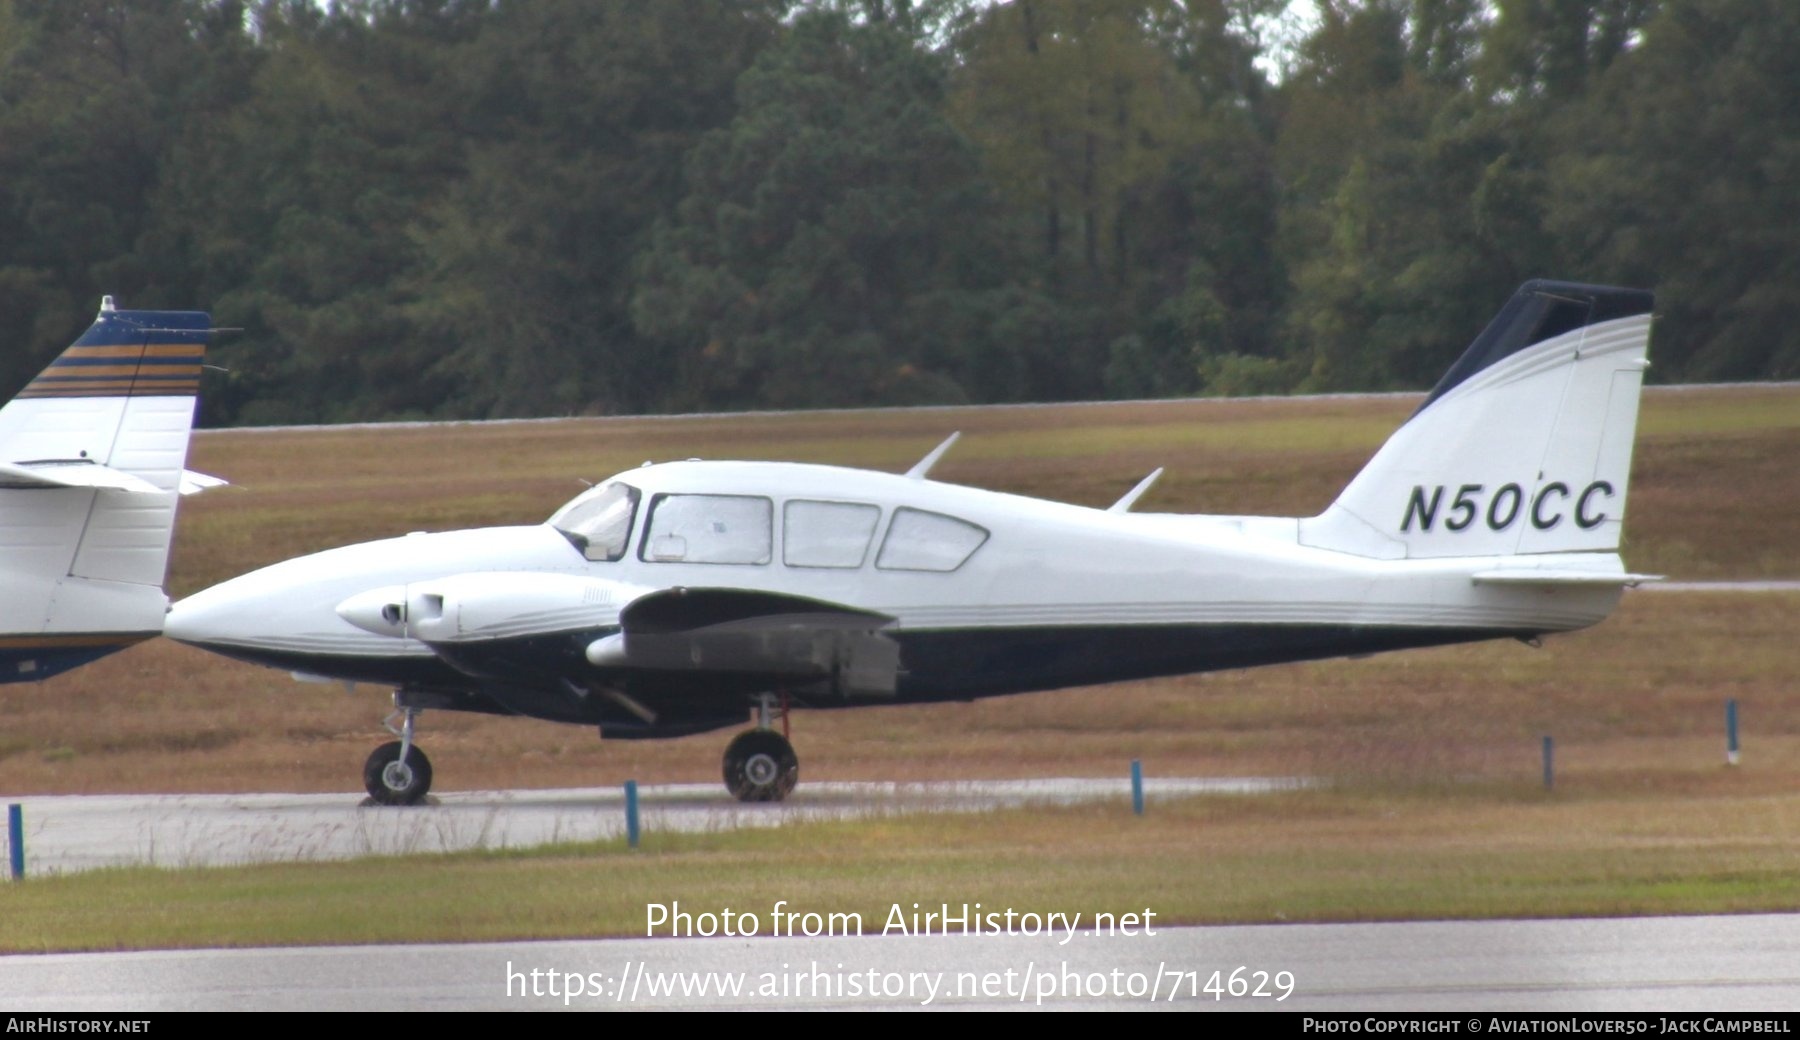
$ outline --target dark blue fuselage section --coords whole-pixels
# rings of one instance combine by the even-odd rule
[[[438,648],[437,656],[320,659],[316,656],[241,650],[232,654],[261,665],[401,688],[401,703],[427,708],[519,715],[602,727],[609,736],[673,736],[742,722],[758,694],[779,692],[801,707],[822,708],[967,700],[1027,692],[1509,637],[1528,638],[1536,633],[1450,627],[1436,628],[1301,624],[1174,624],[892,631],[902,650],[894,695],[846,695],[816,677],[772,678],[766,673],[605,669],[590,665],[582,652],[589,644],[617,629],[595,629]],[[656,715],[653,723],[605,693],[616,690]]]

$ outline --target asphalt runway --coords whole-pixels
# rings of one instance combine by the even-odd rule
[[[625,796],[621,788],[452,792],[415,807],[380,807],[355,794],[293,794],[22,797],[27,877],[119,866],[199,867],[447,852],[478,848],[514,848],[615,838],[626,834]],[[1061,804],[1110,799],[1130,804],[1129,778],[917,783],[804,783],[782,804],[735,803],[717,784],[645,786],[640,789],[640,824],[643,831],[697,832],[923,811],[972,811],[1037,804]],[[1303,780],[1259,778],[1153,779],[1144,782],[1146,800],[1206,793],[1243,795],[1295,788]]]
[[[656,938],[563,942],[104,953],[0,957],[0,1007],[9,1011],[316,1010],[365,1011],[533,1010],[838,1010],[1107,1009],[1111,1010],[1424,1011],[1790,1012],[1800,1004],[1800,914],[1714,917],[1300,925],[1135,929],[1138,934],[1096,934],[1084,915],[1072,935],[1059,926],[1049,934],[879,935],[884,922],[863,921],[861,935],[812,938]]]

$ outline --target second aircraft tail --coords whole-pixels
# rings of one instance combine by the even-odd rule
[[[185,465],[210,318],[202,312],[116,310],[108,297],[93,325],[0,411],[0,575],[9,593],[0,606],[0,682],[41,678],[160,632],[167,599],[162,591],[179,494],[218,481],[187,472]]]

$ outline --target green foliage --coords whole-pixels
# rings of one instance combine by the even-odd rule
[[[660,226],[641,262],[633,312],[638,331],[676,357],[677,405],[706,408],[960,401],[977,375],[964,350],[967,336],[992,343],[984,329],[995,317],[989,296],[997,281],[985,232],[992,210],[968,145],[941,115],[942,64],[885,21],[856,26],[838,13],[807,13],[739,79],[737,117],[701,140],[687,162],[686,193],[674,219]]]
[[[1478,63],[1485,88],[1504,93],[1521,100],[1563,101],[1574,97],[1624,53],[1661,0],[1495,0],[1496,15]]]
[[[1800,42],[1800,7],[1749,0],[1670,0],[1643,29],[1641,44],[1609,69],[1591,103],[1561,123],[1548,212],[1569,262],[1600,276],[1660,285],[1662,315],[1653,374],[1662,379],[1715,381],[1749,378],[1800,378],[1800,226],[1784,217],[1800,173],[1800,114],[1783,99],[1800,87],[1793,55]]]
[[[1212,356],[1202,363],[1200,373],[1206,394],[1216,396],[1231,397],[1279,395],[1289,391],[1298,381],[1290,363],[1268,358],[1233,353]]]
[[[630,316],[631,264],[647,243],[651,227],[677,203],[683,163],[703,135],[731,119],[733,83],[774,31],[773,13],[753,4],[640,0],[599,5],[575,2],[503,5],[457,62],[452,88],[463,99],[466,173],[422,213],[414,229],[422,257],[408,313],[422,324],[434,346],[428,370],[444,379],[454,395],[442,409],[450,414],[505,415],[656,410],[663,407],[675,364],[635,333]]]
[[[1325,0],[1301,34],[1288,0],[616,0],[345,0],[0,0],[0,393],[22,386],[111,293],[127,306],[205,308],[238,332],[220,339],[202,402],[208,424],[1175,395],[1243,388],[1352,390],[1428,386],[1521,279],[1542,276],[1644,285],[1661,291],[1656,378],[1726,380],[1800,377],[1800,226],[1780,218],[1800,177],[1800,126],[1793,105],[1800,8],[1779,0]]]
[[[1197,360],[1213,352],[1267,350],[1270,310],[1282,293],[1270,243],[1275,200],[1260,107],[1266,88],[1233,18],[1268,5],[1211,3],[1181,5],[1140,0],[1035,0],[987,9],[964,29],[956,45],[963,55],[951,112],[982,150],[986,169],[1007,202],[1020,269],[1050,290],[1064,309],[1079,309],[1108,347],[1103,355],[1077,346],[1076,368],[1041,390],[1040,397],[1091,396],[1096,392],[1085,366],[1100,368],[1105,393],[1128,397],[1192,392]]]
[[[213,125],[185,140],[159,190],[158,228],[147,263],[163,263],[162,250],[188,262],[192,275],[166,291],[186,290],[222,324],[246,330],[223,340],[213,356],[230,374],[202,397],[213,421],[283,422],[425,413],[439,388],[418,376],[424,345],[398,304],[405,286],[401,277],[417,260],[408,225],[418,208],[445,184],[457,166],[457,138],[436,109],[443,90],[445,48],[456,39],[441,8],[344,5],[323,14],[303,6],[260,8],[261,49],[243,91]]]
[[[10,346],[0,354],[0,387],[12,392],[58,351],[94,312],[102,294],[113,293],[128,301],[168,276],[162,264],[139,250],[160,178],[167,174],[171,154],[190,123],[204,120],[221,92],[230,90],[237,59],[223,24],[242,19],[243,4],[194,0],[60,0],[54,2],[0,1],[0,313]]]

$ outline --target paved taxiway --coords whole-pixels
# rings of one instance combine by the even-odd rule
[[[457,945],[179,951],[0,957],[0,1006],[10,1011],[617,1009],[932,1009],[1105,1007],[1119,1010],[1550,1011],[1791,1011],[1800,1004],[1800,914],[1715,917],[1155,928],[1155,935],[1017,935],[879,936],[880,922],[866,922],[861,936],[825,938],[673,938]],[[1242,965],[1239,977],[1269,994],[1230,996],[1230,975]],[[1209,983],[1228,988],[1219,998],[1205,991]]]
[[[179,868],[520,847],[615,838],[626,833],[625,798],[620,788],[454,792],[432,798],[433,804],[402,808],[372,805],[351,794],[303,795],[295,794],[26,797],[22,799],[28,876],[135,864]],[[1032,804],[1058,804],[1109,799],[1130,803],[1130,781],[1122,778],[920,783],[805,783],[784,803],[747,805],[734,802],[715,784],[647,786],[640,790],[640,821],[644,831],[706,831],[921,811],[971,811]],[[1145,780],[1146,799],[1206,793],[1247,794],[1294,788],[1304,781],[1266,778],[1162,779]]]

